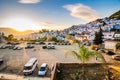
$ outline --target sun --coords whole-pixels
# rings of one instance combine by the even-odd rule
[[[5,27],[10,27],[20,31],[28,30],[32,30],[36,29],[36,25],[35,21],[31,20],[27,18],[24,18],[20,17],[18,18],[11,18],[6,20],[1,24]]]

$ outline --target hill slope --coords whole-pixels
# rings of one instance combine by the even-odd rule
[[[120,19],[120,10],[110,16],[110,17],[108,18],[113,19],[115,18]]]
[[[35,31],[29,30],[28,30],[21,32],[11,28],[0,28],[0,32],[2,32],[6,35],[12,34],[15,35],[20,35],[33,33]]]

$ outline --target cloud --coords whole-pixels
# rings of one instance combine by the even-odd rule
[[[54,24],[51,22],[41,22],[40,24],[44,26],[50,26]]]
[[[74,5],[71,4],[69,5],[62,6],[64,7],[64,8],[71,12],[70,15],[74,17],[78,18],[89,21],[95,20],[101,17],[100,16],[94,9],[93,9],[88,6],[81,4],[72,4]]]
[[[17,2],[21,3],[26,4],[33,4],[41,2],[41,0],[20,0]]]

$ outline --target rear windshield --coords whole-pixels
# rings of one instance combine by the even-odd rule
[[[46,68],[45,67],[41,67],[40,70],[41,71],[45,71]]]

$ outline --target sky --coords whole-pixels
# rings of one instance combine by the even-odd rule
[[[120,0],[0,0],[0,27],[8,27],[16,29],[20,31],[27,30],[27,29],[32,30],[37,30],[45,28],[48,29],[58,30],[67,28],[72,26],[73,25],[84,24],[97,19],[100,18],[108,17],[109,16],[120,9]]]

